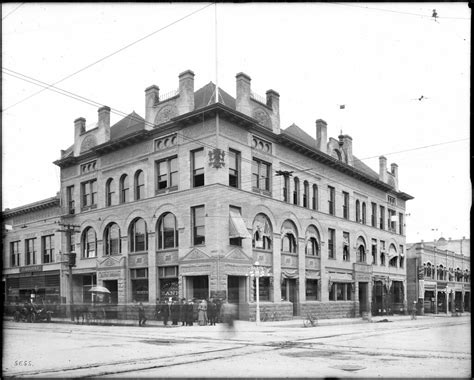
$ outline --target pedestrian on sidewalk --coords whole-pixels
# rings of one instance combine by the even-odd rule
[[[198,315],[199,325],[202,326],[207,325],[207,304],[205,300],[203,299],[200,303],[198,309]]]
[[[216,325],[216,321],[217,313],[216,315],[217,310],[217,307],[213,299],[212,298],[209,300],[208,307],[208,311],[209,325]]]
[[[179,315],[179,309],[180,307],[177,300],[175,299],[174,298],[170,307],[171,309],[171,313],[172,325],[178,325]]]
[[[139,326],[145,326],[146,320],[145,310],[143,305],[141,301],[138,306],[138,312]]]
[[[194,314],[193,307],[194,309],[194,304],[192,300],[190,300],[186,303],[185,308],[186,326],[193,326],[194,318]]]
[[[161,308],[161,315],[163,316],[163,320],[164,326],[167,326],[168,318],[169,320],[170,310],[169,303],[165,301],[164,301]]]

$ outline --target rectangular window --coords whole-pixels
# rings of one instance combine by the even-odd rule
[[[193,234],[192,239],[193,245],[200,245],[205,244],[205,210],[204,206],[199,206],[195,207],[192,207],[192,228]]]
[[[399,213],[399,234],[402,235],[404,234],[404,228],[403,228],[404,226],[403,213]]]
[[[329,213],[330,215],[334,215],[335,213],[335,188],[330,186],[328,186],[329,196],[328,205],[329,209]]]
[[[346,261],[350,261],[350,240],[349,242],[350,237],[348,232],[343,232],[343,260]]]
[[[371,225],[374,227],[378,226],[377,225],[377,207],[376,203],[371,203],[372,208],[371,221]]]
[[[204,149],[200,149],[191,152],[192,176],[192,187],[199,187],[205,185],[204,170],[205,158],[204,153]]]
[[[381,266],[385,266],[386,265],[385,254],[385,241],[380,240],[380,264]]]
[[[156,192],[166,189],[171,189],[175,190],[178,186],[178,161],[177,157],[173,157],[160,161],[156,162],[157,182]]]
[[[81,183],[81,195],[82,203],[81,207],[83,208],[96,207],[97,205],[97,181],[98,180],[94,179],[89,181]]]
[[[350,301],[352,298],[352,283],[343,283],[333,282],[329,290],[329,300],[332,301]]]
[[[270,278],[268,277],[259,277],[259,301],[270,301]],[[254,301],[256,298],[256,279],[257,278],[253,277],[253,291]]]
[[[69,214],[74,214],[75,212],[74,190],[74,186],[72,185],[73,186],[68,186],[66,189],[66,200]]]
[[[380,218],[379,222],[380,222],[379,228],[381,229],[385,229],[385,210],[384,206],[380,206]]]
[[[148,268],[138,268],[136,269],[131,269],[130,272],[131,283],[132,293],[132,300],[139,302],[148,302]]]
[[[241,157],[240,152],[230,149],[229,150],[229,186],[232,187],[239,188],[240,186],[240,163]]]
[[[20,241],[10,242],[10,253],[11,263],[11,267],[15,267],[19,266],[19,247]]]
[[[290,180],[288,175],[283,175],[284,178],[283,197],[284,202],[289,202],[290,181]]]
[[[373,265],[377,265],[377,241],[376,239],[372,239],[372,245],[371,249],[372,257],[372,263]]]
[[[42,260],[43,264],[50,263],[54,262],[54,256],[53,258],[54,250],[54,245],[53,236],[55,235],[49,235],[47,236],[43,236],[42,239]]]
[[[314,210],[318,210],[318,189],[317,185],[313,185],[313,190],[312,205],[312,209]]]
[[[333,229],[328,229],[328,257],[332,259],[336,258],[335,257],[334,253],[335,237],[335,230]]]
[[[254,158],[252,162],[252,184],[253,188],[270,192],[270,181],[271,165],[263,161]]]
[[[25,242],[25,265],[31,265],[36,264],[36,251],[35,247],[36,243],[36,239],[34,238],[30,238],[32,239],[26,239]]]
[[[318,294],[318,280],[314,279],[307,279],[306,282],[306,300],[311,301],[316,301],[319,299]]]
[[[396,233],[396,213],[394,210],[388,209],[388,222],[387,224],[389,231]]]
[[[343,218],[348,219],[349,219],[349,193],[345,192],[343,192]]]
[[[403,268],[404,266],[404,247],[403,245],[399,245],[399,255],[400,253],[399,262],[400,268]]]
[[[387,197],[388,201],[388,203],[392,205],[396,205],[396,198],[395,198],[392,196],[388,195]]]
[[[242,245],[242,238],[240,237],[230,237],[229,240],[229,245],[232,245],[241,247]],[[241,215],[241,209],[237,207],[231,206],[229,206],[230,214],[231,215],[235,214],[236,215]],[[231,223],[231,221],[228,222]]]

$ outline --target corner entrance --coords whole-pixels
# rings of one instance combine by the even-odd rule
[[[227,298],[228,302],[237,306],[237,314],[240,320],[241,314],[240,305],[246,302],[246,276],[228,276],[227,281]]]
[[[110,291],[109,295],[105,297],[104,302],[109,305],[105,307],[106,319],[116,319],[118,312],[117,308],[118,300],[118,280],[104,280],[102,285]]]
[[[359,307],[360,315],[362,316],[364,312],[365,313],[369,311],[368,296],[368,283],[366,282],[360,282],[358,283],[359,287]]]
[[[201,300],[202,299],[209,299],[209,276],[186,276],[186,298],[189,299],[193,299],[193,298]]]
[[[283,300],[290,301],[293,305],[293,316],[297,316],[298,314],[298,301],[297,294],[298,296],[297,288],[297,284],[296,279],[287,279],[289,278],[285,279],[281,286],[282,301]]]

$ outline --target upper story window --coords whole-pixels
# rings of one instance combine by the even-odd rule
[[[335,188],[331,186],[328,186],[329,195],[328,206],[329,210],[328,211],[330,215],[334,215],[335,213]]]
[[[96,161],[92,161],[81,165],[81,174],[85,174],[96,170]]]
[[[362,220],[361,220],[363,224],[366,224],[366,203],[364,202],[362,202]]]
[[[318,187],[315,183],[313,186],[312,209],[314,210],[318,210],[318,198],[319,200],[318,191]]]
[[[42,262],[45,264],[54,262],[54,243],[53,239],[54,235],[48,235],[42,237]]]
[[[95,230],[91,227],[89,227],[84,230],[82,237],[82,257],[86,258],[90,258],[97,257],[97,253],[96,249],[97,241]]]
[[[360,236],[357,240],[357,242],[356,246],[358,247],[357,250],[357,254],[356,261],[359,263],[365,263],[366,261],[366,247],[365,240],[361,237]]]
[[[177,189],[178,185],[178,157],[174,157],[166,159],[156,162],[157,178],[157,187],[156,191],[158,192],[162,190],[169,189]]]
[[[377,207],[376,203],[373,203],[372,201],[371,206],[372,210],[371,219],[371,225],[374,227],[378,226],[377,225]]]
[[[387,194],[388,203],[392,205],[396,205],[396,198],[392,196],[388,195]]]
[[[380,219],[379,217],[380,223],[380,229],[385,229],[385,210],[384,206],[380,206]]]
[[[258,189],[270,192],[270,180],[271,166],[270,164],[255,158],[253,158],[252,165],[252,185],[254,189]]]
[[[106,207],[112,206],[115,202],[115,182],[113,178],[109,178],[106,183],[106,191],[105,189],[106,195]]]
[[[404,266],[404,247],[403,245],[399,245],[399,256],[400,254],[399,260],[399,264],[400,268],[403,268]]]
[[[282,235],[281,250],[282,252],[297,253],[297,231],[294,223],[287,219],[282,226],[282,232],[281,230]]]
[[[84,209],[89,208],[93,208],[97,206],[97,181],[98,180],[94,179],[81,183],[81,193],[82,203],[81,207]]]
[[[121,176],[120,181],[120,203],[125,203],[129,201],[129,180],[128,175],[125,174]]]
[[[10,259],[11,267],[16,267],[20,265],[19,262],[20,255],[19,251],[19,247],[20,241],[16,241],[14,242],[10,242]]]
[[[335,243],[335,230],[330,228],[328,230],[328,257],[332,259],[336,258],[335,257],[335,249],[334,251]]]
[[[403,213],[399,213],[399,234],[402,235],[404,234],[404,226]]]
[[[349,193],[345,192],[343,192],[343,218],[348,219],[349,219]]]
[[[359,223],[360,223],[361,219],[360,214],[360,201],[358,200],[356,200],[356,222]]]
[[[192,241],[193,245],[201,245],[205,244],[205,206],[197,206],[191,208],[192,212]]]
[[[285,175],[283,176],[284,180],[283,195],[283,199],[285,202],[289,202],[290,184],[290,182],[289,175]]]
[[[267,216],[263,214],[258,214],[255,218],[253,224],[253,240],[252,242],[253,248],[261,249],[270,251],[272,248],[272,240],[273,235],[272,228],[271,224]]]
[[[36,264],[36,241],[35,237],[30,239],[26,239],[25,242],[25,265],[29,265]]]
[[[116,223],[111,223],[106,227],[104,235],[105,251],[105,255],[117,255],[121,253],[120,229]]]
[[[139,200],[144,198],[145,196],[145,186],[144,173],[142,170],[138,170],[135,174],[134,178],[135,194],[135,200]]]
[[[318,257],[320,256],[320,236],[318,231],[313,225],[309,226],[306,232],[306,243],[305,252],[307,256]]]
[[[392,267],[397,267],[398,265],[398,257],[396,249],[394,245],[392,244],[390,244],[389,249],[389,266]]]
[[[75,212],[75,208],[74,191],[74,187],[73,185],[66,187],[66,199],[68,211],[69,214],[74,214]]]
[[[372,245],[371,249],[372,259],[372,264],[375,265],[377,264],[377,241],[376,239],[372,239]]]
[[[309,207],[309,185],[307,181],[304,181],[303,201],[303,207]]]
[[[204,150],[202,147],[201,149],[195,150],[191,152],[192,177],[192,187],[199,187],[205,185],[204,170]]]
[[[157,226],[158,244],[158,250],[177,248],[178,246],[178,230],[174,214],[168,212],[160,216]]]
[[[240,152],[230,149],[229,150],[229,186],[232,187],[239,188],[240,186],[240,165],[241,156]]]
[[[346,261],[350,261],[350,236],[348,232],[343,232],[343,260]]]
[[[146,222],[141,218],[137,218],[131,223],[129,231],[129,236],[130,252],[142,252],[148,250],[147,243],[147,239]]]
[[[300,183],[298,177],[295,177],[294,179],[294,183],[293,200],[293,204],[298,205],[299,205],[300,191]]]
[[[388,222],[387,224],[389,228],[389,231],[394,232],[396,232],[396,222],[397,218],[396,213],[394,210],[388,209]]]

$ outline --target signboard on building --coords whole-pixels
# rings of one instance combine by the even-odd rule
[[[20,267],[20,273],[29,272],[41,272],[43,268],[42,265],[31,265],[33,266]]]

